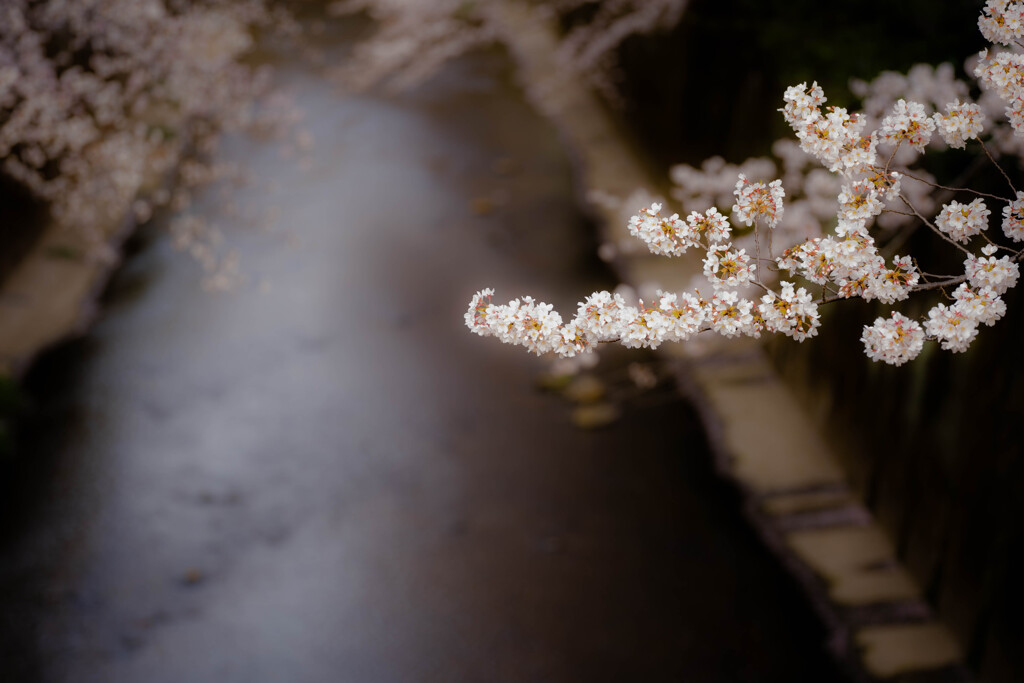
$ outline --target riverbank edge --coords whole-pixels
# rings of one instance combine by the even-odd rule
[[[795,392],[780,378],[759,341],[718,337],[662,346],[659,351],[674,370],[681,391],[694,402],[704,423],[718,471],[741,490],[747,517],[769,547],[799,582],[832,633],[829,647],[857,679],[927,682],[972,680],[963,662],[962,648],[925,602],[921,589],[898,560],[891,540],[851,487],[838,457],[821,431],[822,425],[805,410]],[[702,264],[696,255],[673,260],[653,256],[628,234],[627,221],[634,210],[667,193],[667,179],[656,177],[599,98],[578,79],[552,77],[559,72],[556,27],[514,3],[496,3],[493,9],[527,95],[559,131],[573,159],[580,202],[597,222],[608,260],[624,283],[640,288],[654,282],[668,291],[683,291]]]
[[[39,356],[60,343],[84,333],[97,316],[100,298],[108,282],[121,262],[124,243],[139,227],[132,208],[135,198],[147,196],[168,185],[189,145],[186,125],[182,124],[179,135],[157,147],[136,195],[108,214],[121,217],[92,227],[90,231],[74,230],[49,221],[31,247],[0,285],[0,381],[17,385]]]

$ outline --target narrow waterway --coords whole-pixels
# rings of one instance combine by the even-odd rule
[[[744,525],[733,493],[712,475],[697,421],[681,401],[626,405],[624,419],[601,432],[574,429],[565,401],[534,389],[542,361],[469,334],[461,319],[473,291],[494,285],[502,298],[530,292],[569,311],[580,296],[605,283],[573,200],[569,164],[556,134],[521,101],[502,56],[492,53],[456,63],[426,89],[400,97],[341,97],[307,70],[284,71],[314,141],[305,163],[282,159],[279,145],[238,138],[223,153],[246,166],[254,181],[231,199],[247,211],[278,216],[266,230],[222,222],[247,279],[231,293],[203,293],[196,263],[174,250],[163,232],[150,232],[113,282],[101,319],[86,337],[45,358],[29,379],[38,405],[21,438],[25,448],[7,483],[0,567],[0,680],[23,683],[387,683],[469,681],[841,681],[824,652],[825,635],[793,585]],[[213,215],[226,200],[214,192],[198,198],[193,209]]]

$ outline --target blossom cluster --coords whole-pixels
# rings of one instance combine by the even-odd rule
[[[989,42],[1006,45],[1018,42],[1024,30],[1024,3],[1005,0],[988,0],[979,19],[979,27],[983,35]]]
[[[983,87],[995,93],[1005,104],[1005,114],[1015,132],[1024,131],[1024,55],[1014,52],[1000,51],[990,58],[987,49],[982,51],[974,73]]]
[[[979,105],[971,103],[961,103],[957,100],[947,105],[945,114],[934,114],[934,120],[936,128],[948,146],[952,148],[965,148],[967,140],[976,139],[978,134],[982,132],[985,116]]]
[[[762,330],[785,334],[799,341],[815,335],[819,324],[817,305],[804,288],[795,289],[792,283],[784,282],[779,293],[769,292],[758,303],[729,290],[716,291],[711,299],[704,299],[699,294],[658,292],[652,305],[629,305],[621,294],[606,291],[596,292],[579,304],[576,315],[566,323],[551,305],[526,296],[515,299],[503,305],[490,303],[494,291],[486,288],[475,294],[465,315],[466,325],[476,334],[495,337],[503,342],[523,346],[535,354],[553,353],[565,358],[591,352],[596,344],[602,342],[618,342],[630,348],[656,348],[665,342],[684,341],[701,332],[712,331],[727,337],[744,336],[759,337]]]
[[[656,304],[649,306],[630,306],[620,294],[603,291],[594,293],[578,305],[577,315],[564,325],[560,315],[548,304],[524,296],[503,305],[489,303],[494,290],[484,289],[475,295],[465,316],[466,325],[474,332],[483,336],[494,336],[506,343],[521,345],[537,354],[552,352],[564,358],[591,351],[596,343],[616,341],[633,348],[645,347],[656,348],[665,341],[683,341],[710,325],[709,315],[721,321],[731,314],[720,306],[718,311],[708,302],[692,295],[658,292]]]
[[[221,133],[241,129],[280,137],[286,132],[300,149],[304,148],[292,101],[270,89],[270,69],[249,59],[257,29],[265,36],[293,40],[303,29],[284,6],[271,0],[47,0],[5,0],[0,3],[0,176],[26,192],[45,208],[55,227],[65,229],[83,257],[102,261],[112,256],[108,235],[129,216],[144,224],[164,205],[180,215],[169,223],[175,246],[191,256],[202,266],[204,288],[224,288],[238,281],[237,261],[214,224],[184,213],[197,185],[238,183],[245,171],[212,161]]]
[[[774,180],[767,185],[763,183],[750,183],[744,175],[740,173],[736,186],[736,203],[733,208],[734,215],[738,221],[751,227],[758,218],[765,218],[769,228],[774,228],[782,219],[784,210],[783,201],[785,194],[781,184],[781,180]]]
[[[618,293],[598,292],[579,304],[577,315],[565,325],[551,307],[524,296],[505,305],[490,304],[491,290],[476,294],[465,321],[474,332],[524,346],[537,353],[553,352],[565,357],[588,352],[598,343],[616,341],[631,347],[651,347],[710,331],[729,337],[778,333],[803,341],[818,334],[820,305],[854,297],[890,306],[924,289],[945,297],[917,321],[895,310],[864,328],[861,338],[867,357],[898,366],[915,358],[930,340],[952,353],[966,351],[982,326],[992,326],[1007,311],[1002,296],[1018,283],[1023,252],[995,243],[987,233],[994,206],[1002,212],[1002,235],[1014,242],[1024,241],[1024,191],[1002,198],[961,188],[937,210],[929,192],[940,187],[926,171],[906,166],[940,139],[950,148],[963,148],[987,134],[1002,154],[1012,151],[991,103],[971,103],[965,98],[970,88],[953,78],[951,69],[914,69],[909,78],[886,75],[878,80],[878,91],[888,89],[889,104],[863,86],[869,110],[860,114],[826,105],[827,97],[818,83],[793,85],[784,92],[782,113],[798,141],[776,143],[776,154],[783,159],[786,179],[795,180],[795,207],[785,208],[787,194],[771,160],[752,160],[739,167],[710,159],[701,169],[675,167],[672,178],[682,187],[677,196],[699,209],[684,220],[676,213],[664,217],[657,202],[629,219],[629,233],[646,243],[652,253],[678,257],[692,249],[703,250],[703,284],[692,295],[658,292],[654,305],[630,305]],[[886,229],[916,222],[964,253],[963,271],[946,275],[922,274],[911,255],[886,256]],[[991,58],[983,51],[975,71],[984,89],[1004,101],[1009,128],[1024,138],[1024,54],[1002,50]],[[1024,3],[989,0],[978,24],[992,42],[1020,45]],[[818,235],[789,241],[803,229],[792,230],[795,221],[818,228]],[[728,217],[715,206],[727,201],[726,184],[731,182],[732,210]],[[899,94],[915,82],[922,85],[919,99]],[[809,169],[798,152],[817,160],[824,169]],[[739,236],[729,225],[753,227],[753,233]],[[783,249],[780,256],[773,254],[773,243]],[[779,232],[785,237],[781,246],[774,239]]]
[[[163,0],[52,0],[42,4],[28,0],[5,0],[0,8],[0,156],[3,173],[48,203],[55,218],[62,224],[87,228],[117,217],[134,198],[148,174],[162,174],[175,162],[165,143],[169,137],[185,133],[190,124],[202,120],[201,130],[210,131],[243,123],[249,116],[252,97],[263,89],[264,76],[239,62],[237,58],[252,47],[252,27],[284,24],[286,15],[259,2],[174,3]]]
[[[987,229],[990,212],[981,198],[976,198],[969,203],[964,204],[953,201],[945,205],[940,213],[936,218],[936,224],[938,228],[956,242],[967,243],[969,239]]]
[[[879,131],[880,139],[886,142],[898,144],[905,142],[911,147],[922,151],[930,140],[936,124],[927,115],[923,104],[915,102],[908,102],[900,98],[893,108],[892,112],[883,119],[881,127]]]

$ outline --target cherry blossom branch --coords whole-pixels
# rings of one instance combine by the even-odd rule
[[[991,325],[1005,315],[1006,305],[1000,296],[1018,283],[1024,251],[998,245],[986,234],[991,213],[982,198],[1007,203],[1005,198],[964,187],[942,185],[909,171],[890,171],[903,143],[922,154],[935,131],[953,148],[962,148],[982,132],[985,115],[978,104],[955,102],[947,104],[944,113],[929,114],[922,103],[899,99],[875,131],[864,133],[865,117],[836,107],[822,107],[826,100],[820,86],[803,83],[785,90],[783,115],[796,133],[800,148],[842,179],[834,232],[795,244],[774,258],[773,231],[782,219],[784,194],[780,180],[752,182],[739,172],[731,218],[736,223],[753,227],[753,259],[734,244],[729,223],[715,207],[682,220],[677,214],[664,218],[657,203],[630,218],[629,229],[656,254],[679,255],[692,247],[706,249],[703,273],[714,290],[710,300],[688,294],[659,293],[653,305],[630,306],[619,294],[598,291],[579,304],[577,315],[566,323],[549,306],[524,296],[503,306],[489,305],[490,290],[477,293],[465,318],[472,331],[522,345],[537,353],[550,351],[569,356],[588,351],[594,343],[616,340],[627,346],[655,347],[666,341],[681,341],[708,330],[729,337],[779,333],[801,341],[818,333],[820,305],[856,298],[891,305],[919,292],[942,290],[948,301],[934,305],[919,323],[896,311],[864,328],[861,340],[868,357],[898,366],[918,356],[926,340],[936,340],[943,349],[959,353],[968,347],[982,325]],[[870,230],[873,219],[884,212],[916,219],[914,229],[923,224],[966,257],[962,275],[938,275],[921,271],[911,255],[887,257],[881,253]],[[989,60],[984,52],[975,74],[1009,103],[1024,102],[1024,55],[1002,51]],[[986,38],[1005,45],[1024,31],[1017,23],[1000,20],[999,4],[989,2],[980,25]],[[934,190],[935,200],[949,193],[933,220],[923,215],[909,195],[899,190],[904,175]],[[1024,242],[1024,195],[1003,205],[1002,233],[1010,240]],[[776,292],[762,274],[783,271],[821,287],[817,300],[804,288],[780,279]],[[1024,107],[1008,110],[1014,132],[1024,138]],[[887,252],[902,246],[910,233],[906,228],[885,246]],[[893,145],[883,167],[878,166],[877,143]],[[981,140],[983,152],[1017,193],[1012,183]],[[768,231],[768,260],[762,259],[762,218]],[[758,302],[740,296],[753,286],[765,292]],[[958,178],[957,184],[976,173],[980,166],[976,160]],[[960,204],[951,197],[960,192],[976,195],[972,201]],[[967,247],[978,234],[984,243],[978,255]],[[885,209],[885,202],[898,198],[907,210]]]

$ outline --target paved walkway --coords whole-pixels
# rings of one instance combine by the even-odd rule
[[[506,681],[830,681],[838,679],[823,650],[824,634],[789,581],[739,518],[736,497],[713,476],[697,421],[685,404],[627,407],[625,419],[603,432],[581,432],[571,427],[565,402],[532,389],[542,362],[467,333],[460,319],[471,292],[488,284],[510,297],[528,291],[568,309],[602,280],[571,198],[568,163],[555,134],[529,110],[511,86],[506,62],[494,55],[458,64],[424,92],[397,99],[342,99],[306,72],[286,72],[315,141],[307,165],[284,162],[273,145],[237,140],[225,152],[248,167],[257,182],[234,197],[248,211],[280,211],[269,232],[226,226],[249,282],[231,294],[203,294],[196,267],[159,235],[146,241],[115,280],[102,320],[86,338],[44,360],[28,380],[40,397],[41,415],[29,437],[31,457],[10,468],[0,552],[0,681],[127,683]],[[211,215],[224,200],[211,194],[196,204]]]

